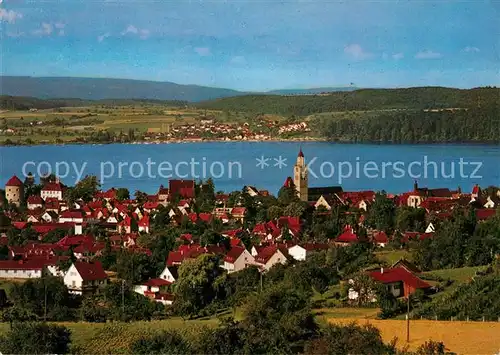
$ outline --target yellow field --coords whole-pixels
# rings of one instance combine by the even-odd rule
[[[500,322],[474,322],[415,320],[410,321],[410,340],[409,347],[411,351],[430,339],[443,342],[450,351],[460,354],[486,354],[491,355],[500,353]],[[406,344],[406,321],[402,320],[389,320],[361,319],[355,320],[352,318],[330,318],[329,322],[344,324],[355,321],[359,324],[369,323],[380,329],[383,338],[385,342],[391,341],[394,337],[398,338],[397,346],[403,348]]]

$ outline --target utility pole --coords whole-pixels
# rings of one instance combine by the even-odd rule
[[[406,317],[407,321],[406,338],[406,342],[409,343],[410,339],[410,294],[408,294],[407,299],[407,312]]]
[[[47,283],[46,285],[47,280],[44,280],[44,319],[45,323],[47,319]]]
[[[125,280],[122,280],[122,312],[124,315],[125,311],[124,298],[124,290]]]

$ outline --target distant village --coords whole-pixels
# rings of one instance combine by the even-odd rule
[[[500,194],[498,190],[486,195],[477,184],[471,191],[453,190],[446,188],[431,189],[419,186],[417,182],[404,194],[386,196],[397,206],[419,209],[430,217],[424,231],[396,230],[390,234],[383,230],[363,227],[367,215],[377,197],[376,191],[344,191],[341,186],[309,187],[305,157],[300,150],[292,175],[284,181],[279,198],[291,198],[299,206],[307,208],[291,214],[289,208],[276,215],[268,214],[250,223],[246,199],[261,201],[273,197],[268,191],[245,185],[241,192],[227,193],[206,192],[206,183],[198,183],[193,180],[170,180],[159,186],[156,194],[137,194],[135,199],[119,197],[119,188],[96,192],[86,200],[69,201],[66,194],[68,188],[56,177],[44,177],[39,193],[28,195],[28,187],[36,183],[31,175],[24,181],[14,175],[5,184],[5,199],[2,217],[0,245],[8,249],[7,260],[0,260],[0,279],[32,279],[50,275],[62,278],[69,291],[75,294],[94,294],[106,285],[112,273],[104,268],[98,260],[108,248],[151,256],[152,251],[139,244],[140,236],[152,234],[160,219],[172,225],[219,225],[221,242],[211,244],[194,237],[193,233],[178,234],[175,245],[164,261],[164,270],[155,277],[133,286],[134,291],[158,302],[169,305],[174,301],[171,286],[177,281],[179,265],[203,254],[220,255],[220,267],[231,274],[254,265],[264,274],[277,264],[304,261],[317,251],[364,242],[381,249],[394,242],[401,244],[432,238],[442,222],[450,218],[455,209],[462,207],[472,207],[478,224],[495,216],[500,205]],[[390,268],[373,270],[368,273],[374,280],[386,284],[397,297],[406,296],[418,289],[425,289],[431,286],[418,277],[418,271],[402,259]],[[350,222],[345,224],[337,235],[330,235],[320,240],[314,235],[303,235],[310,215],[329,216],[335,211],[347,214]],[[10,243],[9,234],[21,232],[30,229],[37,237],[18,246]],[[211,205],[202,212],[198,211],[202,194],[210,197]],[[214,130],[212,124],[207,122],[192,129],[193,137],[201,130]],[[60,231],[60,239],[48,242],[44,239],[56,231]],[[355,290],[350,290],[349,299],[355,300],[358,296]],[[96,234],[96,230],[105,231],[107,240]],[[71,260],[66,270],[61,269],[60,264]]]
[[[312,131],[305,121],[300,122],[281,124],[277,121],[267,120],[260,119],[256,124],[243,123],[243,125],[218,122],[213,119],[201,119],[199,123],[195,124],[185,124],[173,126],[168,126],[160,128],[149,128],[144,137],[145,141],[178,141],[176,140],[189,141],[218,140],[225,141],[264,141],[286,136],[288,134],[306,133]]]

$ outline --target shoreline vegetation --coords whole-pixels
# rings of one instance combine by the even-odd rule
[[[434,145],[451,146],[455,145],[492,146],[499,146],[500,143],[494,142],[430,142],[401,143],[389,142],[363,142],[341,141],[336,141],[325,138],[312,138],[267,139],[265,140],[252,139],[244,140],[237,140],[233,139],[229,140],[221,139],[188,139],[160,140],[147,140],[127,142],[68,142],[62,143],[40,142],[33,143],[17,142],[13,142],[10,144],[0,143],[0,147],[23,147],[30,146],[34,147],[41,146],[61,146],[84,145],[111,145],[115,144],[142,145],[186,144],[205,143],[290,143],[294,142],[299,143],[311,143],[318,142],[336,144],[369,145]]]

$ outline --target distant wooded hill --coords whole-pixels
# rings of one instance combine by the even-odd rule
[[[99,78],[51,77],[4,76],[0,76],[1,95],[31,97],[43,99],[63,98],[76,98],[84,100],[125,99],[170,100],[175,100],[193,102],[205,101],[220,98],[246,95],[250,93],[230,89],[209,87],[196,85],[185,85],[167,82],[125,79]],[[291,95],[312,94],[325,92],[353,90],[353,87],[327,87],[323,88],[301,89],[274,90],[269,92],[270,95]]]
[[[417,88],[393,89],[361,89],[349,92],[334,92],[324,95],[285,96],[267,95],[248,95],[236,97],[222,98],[197,104],[198,107],[228,111],[241,111],[287,115],[296,115],[300,116],[326,112],[366,110],[401,109],[463,108],[487,106],[498,103],[500,99],[500,89],[488,87],[464,90],[440,87],[415,87]]]
[[[161,82],[138,80],[102,78],[49,77],[2,76],[0,80],[1,91],[2,95],[33,97],[45,99],[60,98],[76,98],[88,100],[115,99],[142,99],[165,100],[176,100],[193,102],[246,94],[235,90],[194,85],[182,85],[170,82]]]
[[[10,110],[46,109],[64,107],[79,107],[95,105],[102,105],[119,106],[143,104],[160,104],[168,106],[172,106],[181,107],[187,105],[187,101],[164,100],[128,99],[111,99],[95,100],[69,99],[41,99],[32,97],[12,96],[2,95],[4,96],[0,96],[0,108]]]

